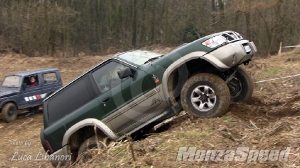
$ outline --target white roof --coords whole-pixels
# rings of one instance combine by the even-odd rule
[[[137,50],[133,51],[132,51],[124,53],[118,56],[118,57],[127,61],[138,65],[142,65],[147,61],[152,58],[153,58],[163,55],[163,54],[153,52],[149,51]]]

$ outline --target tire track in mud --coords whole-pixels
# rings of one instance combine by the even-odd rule
[[[276,84],[272,83],[273,87],[270,87],[270,84],[265,84],[265,86],[257,87],[256,88],[250,100],[243,104],[232,104],[229,109],[230,112],[245,121],[249,121],[249,120],[257,122],[260,127],[265,127],[279,120],[284,117],[293,116],[299,116],[300,104],[300,88],[296,85],[291,85],[294,87],[291,89],[286,87],[282,88],[282,82]]]

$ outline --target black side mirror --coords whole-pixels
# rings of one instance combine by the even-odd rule
[[[130,76],[132,76],[132,72],[130,68],[127,67],[117,72],[120,79],[122,79],[126,78]]]

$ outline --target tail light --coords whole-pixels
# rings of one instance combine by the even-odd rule
[[[46,140],[44,141],[47,149],[47,153],[50,154],[54,153],[53,152],[53,151],[48,141]]]
[[[53,151],[48,141],[46,139],[45,141],[44,134],[44,129],[43,127],[40,133],[40,138],[42,145],[44,149],[49,155],[53,153]]]

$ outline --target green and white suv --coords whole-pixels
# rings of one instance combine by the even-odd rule
[[[102,62],[44,100],[44,127],[41,133],[41,142],[44,148],[52,158],[69,155],[74,162],[79,154],[90,148],[97,146],[96,140],[106,138],[117,141],[150,124],[156,124],[175,115],[184,110],[195,116],[204,118],[221,116],[226,113],[231,102],[245,102],[251,95],[253,91],[253,84],[252,80],[245,70],[238,65],[243,64],[247,65],[257,51],[255,44],[243,39],[241,35],[233,31],[225,31],[206,36],[190,43],[184,44],[166,55],[146,51],[136,50],[118,54]],[[52,164],[57,166],[59,159],[52,159]]]

